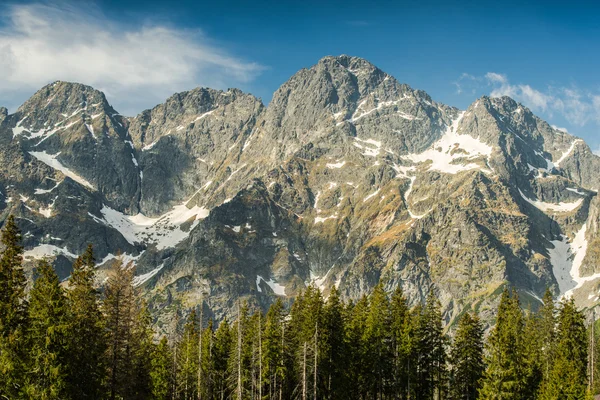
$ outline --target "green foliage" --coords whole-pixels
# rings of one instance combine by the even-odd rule
[[[53,268],[44,261],[39,264],[29,303],[25,301],[25,280],[21,265],[20,237],[13,218],[9,218],[2,235],[5,249],[0,260],[0,381],[0,398],[161,400],[300,399],[304,400],[469,399],[587,399],[588,334],[582,314],[570,299],[561,302],[557,318],[551,293],[547,291],[540,311],[523,313],[516,293],[503,290],[495,324],[484,348],[483,327],[476,313],[466,313],[460,318],[451,347],[444,331],[440,302],[431,291],[425,302],[410,309],[400,286],[389,296],[380,283],[370,295],[345,305],[334,286],[325,300],[318,287],[310,286],[298,296],[288,313],[281,300],[277,300],[265,315],[242,304],[238,305],[238,318],[231,324],[225,319],[215,330],[211,320],[205,328],[201,316],[193,310],[172,344],[165,336],[156,344],[148,307],[139,298],[133,286],[134,268],[117,259],[106,282],[102,301],[95,285],[95,266],[92,246],[77,259],[64,290]]]
[[[94,286],[95,266],[93,249],[90,244],[83,256],[77,258],[73,266],[73,270],[68,280],[67,302],[68,308],[68,329],[69,333],[67,343],[69,357],[68,390],[72,398],[79,399],[93,399],[101,397],[104,392],[103,382],[106,375],[106,367],[104,357],[106,350],[106,339],[104,323],[99,303],[99,293]]]
[[[587,334],[582,313],[577,310],[573,298],[562,301],[559,308],[556,350],[556,357],[547,379],[544,382],[539,399],[548,400],[566,399],[571,400],[582,400],[587,398]]]
[[[12,215],[8,217],[2,232],[1,241],[4,247],[0,260],[0,377],[0,397],[17,398],[22,388],[26,365],[26,354],[27,304],[25,293],[26,279],[21,265],[23,250],[21,243],[21,235]]]
[[[481,386],[481,382],[485,369],[483,358],[484,345],[483,338],[483,327],[478,317],[469,313],[465,313],[460,320],[454,341],[450,353],[450,362],[452,366],[451,372],[450,393],[452,399],[469,400],[477,400],[478,392]]]
[[[151,366],[150,373],[152,398],[156,400],[166,400],[171,399],[173,384],[173,376],[172,353],[166,337],[163,337],[159,343],[155,348],[151,356]]]
[[[485,399],[510,400],[524,398],[526,393],[525,378],[524,347],[523,343],[524,329],[524,318],[516,292],[512,294],[505,288],[500,301],[496,324],[491,333],[487,343],[487,368],[480,393],[480,398]]]
[[[67,383],[69,358],[67,340],[69,334],[66,299],[58,277],[50,264],[43,260],[38,264],[37,271],[38,276],[30,293],[28,341],[29,351],[27,375],[25,391],[29,398],[44,399],[63,399],[68,398]]]

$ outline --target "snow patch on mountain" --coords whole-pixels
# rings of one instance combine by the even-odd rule
[[[58,181],[52,188],[48,189],[43,189],[37,188],[34,190],[34,194],[37,195],[39,195],[49,193],[51,192],[59,186],[62,182],[62,180],[60,181]],[[48,177],[47,179],[49,179]]]
[[[133,282],[132,282],[134,287],[140,286],[141,285],[153,277],[157,274],[164,268],[165,264],[164,261],[162,264],[153,270],[147,273],[140,275],[134,277]]]
[[[54,169],[58,170],[66,176],[86,187],[95,190],[91,183],[90,183],[85,179],[61,164],[57,157],[62,153],[60,152],[52,155],[47,153],[46,151],[36,152],[30,151],[29,154],[33,156],[40,161]]]
[[[530,204],[544,212],[570,212],[575,210],[580,207],[584,200],[585,199],[580,199],[574,202],[567,203],[563,202],[557,204],[551,203],[542,202],[538,200],[529,199],[519,188],[519,192],[522,198]]]
[[[586,236],[587,230],[587,224],[584,224],[581,229],[577,232],[572,242],[565,235],[559,240],[550,241],[554,247],[548,250],[553,268],[553,273],[558,283],[561,294],[567,298],[571,296],[575,290],[582,286],[586,282],[600,278],[600,273],[584,277],[581,276],[580,268],[587,253],[588,243]]]
[[[337,213],[336,214],[325,217],[316,217],[313,224],[322,223],[330,219],[337,219],[338,216]]]
[[[133,216],[126,215],[105,205],[100,211],[103,217],[99,218],[93,214],[89,213],[95,221],[112,227],[121,233],[124,238],[131,244],[140,243],[154,244],[158,250],[173,247],[187,238],[191,230],[193,230],[200,220],[206,218],[209,214],[209,210],[203,207],[195,206],[189,209],[186,204],[182,204],[175,207],[170,211],[159,217],[155,218],[148,217],[140,213]],[[191,226],[184,231],[180,227],[186,222],[190,222]]]
[[[363,155],[366,156],[376,157],[380,153],[381,147],[381,142],[376,141],[372,139],[363,140],[355,137],[355,142],[352,144],[356,147],[364,151]]]
[[[480,165],[475,163],[463,163],[462,160],[472,160],[484,157],[489,158],[493,151],[492,147],[469,135],[458,134],[457,130],[458,126],[464,115],[462,111],[447,129],[443,136],[427,150],[419,154],[410,154],[401,157],[416,163],[430,163],[428,169],[450,174],[456,174],[460,172],[476,169],[482,169]]]
[[[257,291],[262,293],[262,290],[260,286],[260,282],[261,280],[269,286],[277,296],[285,296],[285,286],[279,284],[272,279],[268,281],[263,278],[262,276],[258,275],[257,274],[256,281]]]
[[[67,256],[71,258],[77,258],[77,255],[73,254],[65,247],[59,247],[54,245],[48,244],[41,244],[31,249],[25,251],[23,255],[25,259],[41,259],[45,257],[49,257],[53,256],[62,255]]]
[[[567,159],[573,152],[577,144],[584,141],[577,139],[571,144],[571,145],[569,149],[565,152],[563,154],[560,158],[560,159],[555,162],[554,161],[555,168],[559,168],[561,163]]]
[[[327,168],[332,169],[338,169],[343,167],[346,163],[345,161],[340,161],[342,162],[332,163],[327,163],[326,166]]]

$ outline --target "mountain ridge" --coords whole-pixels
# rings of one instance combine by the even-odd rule
[[[121,117],[98,91],[84,85],[59,82],[44,87],[46,98],[37,93],[14,113],[0,120],[1,159],[0,192],[4,200],[0,221],[10,213],[18,215],[30,259],[48,254],[63,278],[68,275],[71,258],[91,242],[95,244],[102,271],[119,250],[138,265],[138,285],[143,286],[158,325],[168,329],[173,310],[203,306],[219,320],[228,314],[230,302],[240,297],[265,308],[279,294],[292,298],[311,282],[326,291],[335,284],[346,298],[356,299],[381,281],[389,292],[400,284],[415,305],[432,290],[439,294],[448,323],[466,309],[491,310],[501,286],[511,284],[529,304],[537,304],[547,286],[557,295],[572,291],[580,306],[595,307],[600,283],[597,267],[599,161],[582,139],[551,127],[522,105],[509,98],[480,97],[464,111],[435,102],[426,93],[402,84],[364,59],[346,56],[327,56],[310,68],[300,70],[276,91],[268,107],[252,95],[233,89],[226,91],[198,88],[172,95],[163,103],[132,117]]]

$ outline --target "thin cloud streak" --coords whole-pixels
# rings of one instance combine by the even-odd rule
[[[198,30],[190,31],[161,25],[125,26],[110,20],[94,6],[83,8],[66,4],[55,5],[45,4],[13,5],[8,7],[0,32],[0,94],[29,92],[55,80],[75,81],[94,86],[107,92],[107,96],[120,101],[129,109],[139,111],[151,101],[160,102],[175,91],[188,90],[197,86],[224,88],[251,81],[266,68],[261,65],[239,59],[220,48]]]
[[[483,91],[488,92],[491,97],[508,96],[524,104],[535,112],[545,113],[551,118],[556,114],[561,116],[567,121],[575,126],[582,127],[590,123],[600,124],[600,95],[591,93],[575,87],[549,87],[543,91],[526,84],[513,84],[506,75],[494,72],[489,72],[483,76],[476,76],[464,73],[453,83],[457,88],[457,94],[467,93],[472,94]]]

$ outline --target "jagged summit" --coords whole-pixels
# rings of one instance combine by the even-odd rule
[[[175,309],[187,311],[203,302],[217,320],[225,316],[238,297],[263,308],[277,296],[293,297],[312,282],[326,293],[335,285],[345,298],[358,299],[380,281],[389,292],[400,286],[414,305],[433,289],[443,303],[445,320],[451,322],[466,309],[478,308],[487,320],[502,286],[509,284],[518,290],[525,304],[537,305],[547,286],[557,295],[572,293],[581,306],[596,306],[600,284],[597,249],[600,238],[600,160],[582,140],[552,127],[511,98],[480,97],[464,111],[435,101],[426,93],[401,83],[362,58],[343,55],[325,57],[309,68],[299,70],[277,90],[268,106],[253,96],[234,89],[223,91],[201,88],[174,94],[159,105],[127,119],[109,107],[103,94],[86,85],[58,82],[42,88],[14,114],[0,113],[0,221],[14,213],[24,234],[27,261],[48,255],[63,277],[68,275],[73,257],[94,242],[101,272],[120,251],[137,265],[136,283],[143,288],[158,324],[167,327]]]

